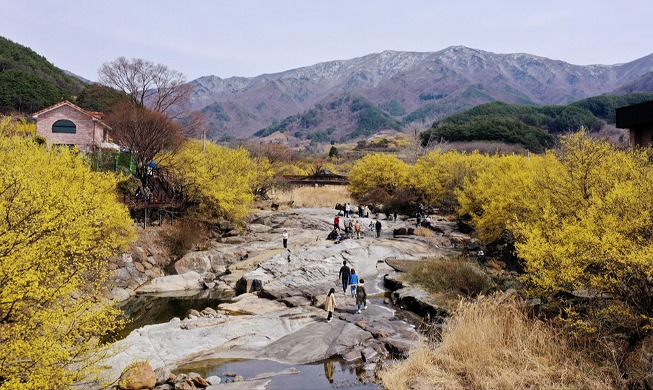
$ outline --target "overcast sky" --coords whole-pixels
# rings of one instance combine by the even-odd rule
[[[394,0],[235,0],[231,1],[191,0],[0,0],[0,35],[34,50],[59,67],[91,80],[96,80],[99,66],[120,56],[143,58],[182,72],[189,81],[208,74],[221,77],[252,76],[283,71],[326,61],[348,59],[386,50],[409,51],[437,51],[455,44],[497,53],[527,53],[580,65],[625,63],[653,53],[653,0]]]

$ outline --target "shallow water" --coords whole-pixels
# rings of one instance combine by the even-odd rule
[[[110,340],[118,340],[125,337],[134,330],[142,327],[146,325],[165,323],[176,317],[184,319],[188,310],[193,309],[200,311],[208,307],[215,308],[221,303],[227,302],[233,297],[233,293],[227,293],[220,290],[201,290],[197,291],[178,291],[169,293],[149,294],[139,294],[121,303],[120,308],[124,314],[124,318],[130,320],[124,329],[110,336]]]
[[[324,361],[311,364],[288,365],[266,360],[251,360],[213,359],[189,364],[179,367],[174,373],[182,373],[195,372],[206,378],[210,376],[218,376],[222,379],[222,383],[231,378],[224,374],[230,372],[242,376],[246,379],[254,377],[262,373],[278,372],[293,367],[301,372],[297,374],[282,375],[270,377],[271,382],[266,388],[270,390],[316,390],[337,388],[342,389],[381,389],[380,385],[372,383],[373,373],[365,371],[361,362],[348,363],[339,358],[332,358]]]

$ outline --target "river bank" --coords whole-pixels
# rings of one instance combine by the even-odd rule
[[[368,230],[362,239],[349,239],[338,243],[325,239],[332,226],[335,211],[328,209],[306,208],[274,211],[262,210],[252,215],[247,226],[248,230],[237,236],[216,239],[207,250],[186,255],[174,267],[187,271],[180,275],[166,276],[151,279],[135,288],[135,293],[144,292],[187,290],[205,288],[229,290],[239,294],[232,303],[219,305],[212,315],[194,315],[160,324],[143,326],[112,345],[114,356],[105,362],[108,378],[115,379],[128,364],[135,361],[148,361],[154,368],[164,372],[174,370],[181,366],[216,359],[264,359],[282,364],[306,364],[324,361],[337,355],[346,361],[364,360],[368,370],[373,371],[376,364],[389,356],[407,354],[412,344],[422,337],[416,329],[418,318],[397,314],[402,310],[385,297],[387,291],[384,280],[395,272],[384,260],[417,260],[445,256],[469,243],[469,237],[457,232],[454,223],[434,218],[440,232],[432,237],[406,236],[393,236],[392,230],[411,227],[414,222],[400,218],[396,222],[381,219],[383,229],[380,239]],[[368,295],[379,297],[371,300],[366,311],[356,313],[354,299],[337,287],[338,271],[344,260],[366,281]],[[326,313],[321,307],[325,295],[334,286],[338,292],[335,321],[326,323]],[[282,247],[282,231],[288,231],[290,236],[287,250]],[[366,227],[371,219],[361,218],[361,224]]]

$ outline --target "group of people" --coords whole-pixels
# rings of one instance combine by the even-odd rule
[[[147,204],[150,201],[152,193],[148,186],[147,187],[146,185],[144,190],[139,186],[136,190],[134,195],[135,195],[136,200],[142,197]]]
[[[423,215],[421,212],[418,212],[416,216],[416,227],[422,227],[430,228],[431,224],[431,216],[427,215],[425,219]]]
[[[347,287],[349,287],[351,296],[356,299],[357,310],[356,313],[361,313],[361,310],[367,309],[367,296],[364,284],[364,279],[360,278],[354,269],[349,267],[346,260],[343,260],[343,266],[340,268],[338,277],[342,283],[343,295],[347,295]],[[331,321],[333,314],[337,305],[335,297],[335,288],[331,288],[327,296],[325,303],[325,309],[327,312],[327,322]]]
[[[346,202],[343,206],[338,203],[337,208],[339,209],[338,216],[343,216],[343,214],[345,218],[351,218],[353,215],[353,208],[350,203]],[[366,205],[364,206],[359,204],[358,208],[357,213],[360,218],[369,218],[370,208]]]
[[[362,227],[358,219],[345,219],[344,224],[344,229],[340,229],[340,217],[337,213],[334,218],[333,225],[333,230],[331,234],[326,239],[349,238],[353,238],[355,234],[356,239],[361,239]],[[369,222],[368,229],[371,231],[376,231],[376,237],[379,238],[382,230],[382,223],[378,219]],[[337,233],[344,230],[344,237],[342,237]]]

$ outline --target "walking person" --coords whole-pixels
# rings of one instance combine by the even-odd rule
[[[333,221],[334,229],[335,230],[340,230],[339,224],[340,220],[339,215],[336,215],[334,218],[334,223]]]
[[[328,294],[327,295],[325,302],[325,309],[328,313],[327,318],[327,322],[330,322],[331,320],[336,307],[335,292],[335,288],[331,288]]]
[[[340,280],[341,278],[343,290],[343,294],[346,294],[347,287],[349,283],[351,271],[349,267],[347,265],[347,261],[343,259],[343,266],[340,268],[339,275]]]
[[[421,226],[421,222],[422,216],[421,212],[419,212],[417,213],[416,222],[416,227],[420,227]]]
[[[351,271],[349,282],[351,291],[351,295],[352,297],[356,297],[357,286],[359,281],[358,274],[357,275],[355,269],[352,268]]]
[[[397,213],[396,209],[393,213],[393,218],[394,222],[397,222],[398,211]]]
[[[350,217],[351,209],[350,203],[346,203],[345,208],[345,217],[348,218]]]
[[[377,218],[375,225],[376,233],[376,237],[379,238],[381,233],[382,226],[380,221]]]
[[[364,285],[364,279],[361,278],[357,287],[356,294],[357,313],[361,313],[361,309],[365,310],[366,308],[367,310],[366,296],[367,298],[366,291]]]
[[[354,230],[356,234],[356,239],[360,239],[361,230],[361,226],[358,220],[357,219],[354,225]]]
[[[283,247],[286,248],[287,248],[288,238],[289,238],[289,234],[286,229],[283,233],[282,236]]]

